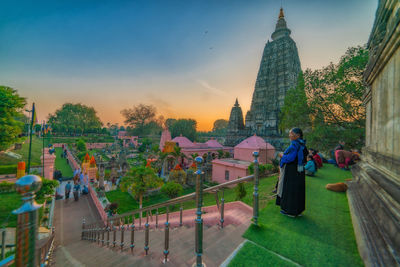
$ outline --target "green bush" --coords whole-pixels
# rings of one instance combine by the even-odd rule
[[[17,165],[2,165],[4,166],[0,166],[0,174],[16,174],[17,172]]]
[[[77,158],[82,161],[83,161],[85,156],[88,152],[87,151],[84,151],[77,153]]]
[[[179,184],[174,182],[166,182],[161,188],[161,192],[170,198],[174,198],[183,193],[183,189],[182,185]]]
[[[46,196],[44,195],[52,195],[54,192],[55,188],[59,185],[58,181],[54,180],[50,180],[42,178],[42,185],[40,189],[36,194],[36,199],[42,199]]]
[[[86,149],[86,142],[81,138],[77,141],[76,145],[78,150],[81,151],[86,151],[87,147]]]
[[[14,185],[16,184],[8,182],[5,181],[0,183],[0,191],[1,193],[6,192],[11,192],[15,190],[15,186]]]
[[[241,200],[245,197],[247,193],[243,182],[239,183],[235,188],[236,200]]]
[[[187,177],[185,171],[181,170],[174,170],[170,172],[169,176],[169,180],[175,182],[176,182],[182,185],[186,184]]]
[[[270,174],[274,172],[276,172],[276,168],[271,164],[259,164],[259,174],[260,176],[264,176]],[[250,174],[254,174],[254,163],[251,163],[248,168]]]

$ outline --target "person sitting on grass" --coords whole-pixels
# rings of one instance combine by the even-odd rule
[[[316,171],[317,171],[316,165],[315,163],[312,155],[308,155],[307,158],[307,162],[305,166],[305,174],[308,176],[314,176]]]
[[[322,167],[323,165],[322,160],[318,153],[317,152],[319,151],[312,149],[309,150],[314,160],[315,164],[318,169]]]

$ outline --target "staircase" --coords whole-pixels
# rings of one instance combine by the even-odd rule
[[[149,222],[149,250],[147,256],[144,249],[145,239],[144,221],[140,229],[137,219],[135,223],[134,240],[134,247],[131,252],[131,231],[126,224],[124,234],[124,245],[121,251],[121,231],[116,231],[115,248],[113,244],[113,230],[109,234],[109,247],[106,243],[108,234],[104,234],[105,242],[81,240],[81,218],[85,217],[87,221],[97,220],[96,214],[90,214],[93,205],[89,198],[85,196],[77,202],[72,201],[65,203],[63,199],[56,202],[56,225],[56,250],[52,260],[53,266],[149,266],[192,266],[195,261],[195,240],[194,217],[195,209],[183,211],[182,226],[180,226],[180,212],[170,213],[169,252],[167,263],[163,263],[164,255],[165,229],[164,231],[165,215],[158,215],[158,228],[156,228],[155,220]],[[204,228],[203,249],[203,262],[208,266],[219,266],[236,248],[244,240],[241,236],[249,226],[252,213],[252,208],[241,202],[225,203],[225,220],[223,229],[219,224],[220,215],[217,206],[203,207]]]

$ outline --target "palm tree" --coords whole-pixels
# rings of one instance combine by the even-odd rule
[[[188,157],[183,153],[181,152],[181,148],[177,146],[175,146],[174,149],[174,151],[169,153],[175,160],[175,164],[174,164],[175,166],[178,162],[179,164],[179,158],[181,161],[180,163],[183,164],[184,159]]]

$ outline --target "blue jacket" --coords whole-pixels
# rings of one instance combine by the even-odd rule
[[[310,172],[315,173],[316,171],[316,167],[314,161],[310,160],[310,162],[309,160],[305,166],[305,170],[309,171]]]
[[[304,140],[299,138],[300,139],[293,140],[288,148],[285,150],[280,162],[280,167],[283,167],[284,164],[294,162],[297,156],[297,160],[298,170],[299,172],[303,171],[304,166],[303,164],[303,160],[304,156],[303,151],[305,147],[305,142]]]

